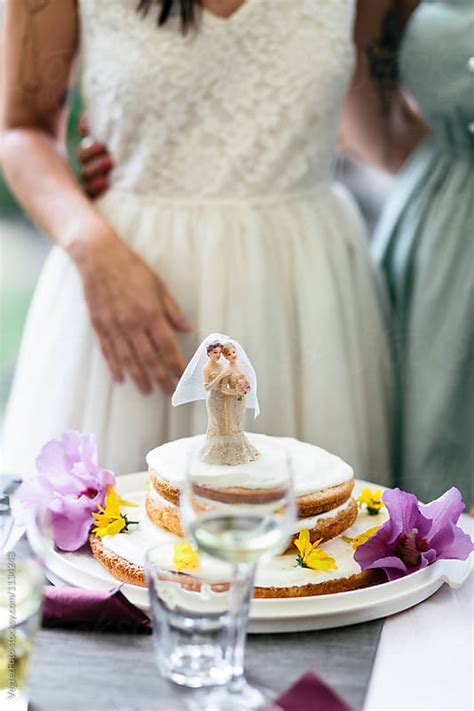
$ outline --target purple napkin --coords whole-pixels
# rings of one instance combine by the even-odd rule
[[[284,692],[276,699],[276,703],[285,711],[353,711],[338,695],[312,672],[308,671],[303,674],[288,690]]]
[[[132,633],[151,633],[151,624],[149,618],[123,595],[118,588],[105,591],[88,590],[74,587],[58,587],[47,585],[44,589],[43,612],[43,627],[55,628]]]

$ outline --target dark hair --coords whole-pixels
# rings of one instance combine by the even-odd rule
[[[196,15],[196,6],[201,6],[201,0],[138,0],[137,11],[144,15],[146,15],[153,4],[160,4],[160,10],[158,14],[157,22],[158,26],[163,26],[166,22],[174,9],[178,9],[181,21],[181,27],[184,35],[190,27],[195,25]]]
[[[212,343],[207,346],[207,355],[209,355],[214,349],[223,347],[221,343],[217,341]]]

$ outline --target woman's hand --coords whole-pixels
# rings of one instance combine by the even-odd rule
[[[90,239],[77,241],[69,251],[77,265],[82,278],[85,296],[92,324],[98,337],[101,349],[116,382],[123,382],[125,373],[129,373],[143,394],[151,393],[153,379],[157,382],[165,393],[171,394],[185,365],[174,331],[189,332],[191,327],[160,277],[109,228],[105,226]]]
[[[112,161],[106,147],[94,140],[90,134],[89,124],[85,115],[81,115],[78,124],[78,131],[83,137],[76,155],[80,165],[80,174],[86,192],[92,199],[97,197],[108,189],[108,175],[113,166]]]

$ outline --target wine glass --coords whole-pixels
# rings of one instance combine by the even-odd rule
[[[36,634],[41,624],[41,610],[44,580],[43,568],[40,560],[24,536],[25,522],[13,511],[10,497],[20,481],[4,476],[1,481],[0,486],[4,493],[0,497],[0,587],[0,707],[5,706],[12,710],[24,711],[28,705],[27,692],[27,681],[31,652]]]
[[[230,469],[224,466],[206,465],[196,456],[188,460],[185,485],[181,495],[180,504],[182,525],[191,542],[208,556],[232,564],[235,577],[247,577],[247,591],[235,596],[232,609],[233,621],[230,644],[232,649],[233,673],[230,682],[224,687],[211,691],[206,697],[209,708],[236,711],[271,707],[271,696],[268,692],[250,685],[244,677],[244,650],[249,608],[253,590],[256,564],[263,558],[281,553],[287,548],[296,516],[296,503],[293,485],[291,462],[284,447],[275,445],[275,455],[268,470],[251,463]]]

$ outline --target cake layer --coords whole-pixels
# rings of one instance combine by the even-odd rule
[[[328,540],[340,534],[353,524],[357,516],[357,503],[350,497],[346,502],[328,511],[305,518],[299,518],[295,523],[293,530],[295,537],[302,530],[306,528],[310,531],[310,537],[312,541],[319,539]],[[181,524],[179,508],[160,495],[151,484],[145,500],[146,511],[152,522],[179,536],[185,536]],[[218,504],[219,508],[225,509],[226,504]]]
[[[379,574],[375,571],[361,571],[359,565],[354,560],[352,546],[339,537],[322,544],[323,549],[335,558],[338,570],[316,571],[296,565],[297,551],[295,547],[291,553],[261,561],[257,567],[255,586],[255,597],[288,597],[323,594],[353,589],[376,583],[379,579]],[[159,544],[171,545],[182,539],[158,527],[147,518],[143,502],[139,509],[124,509],[124,512],[141,522],[129,532],[99,539],[92,535],[90,541],[94,556],[119,580],[138,585],[144,585],[144,567],[145,550]],[[347,530],[346,536],[357,536],[375,525],[381,525],[386,518],[384,511],[374,518],[364,512],[359,514],[356,521],[351,528]],[[217,584],[219,580],[219,561],[212,560],[212,569],[205,569],[206,579],[213,575]],[[199,571],[193,571],[193,575],[199,576]]]
[[[298,518],[302,518],[316,515],[335,508],[342,504],[350,498],[355,480],[351,478],[335,486],[297,497]],[[198,493],[217,503],[241,503],[263,504],[269,500],[273,500],[276,492],[270,489],[243,489],[239,487],[230,487],[222,489],[216,489],[200,485]],[[154,471],[150,469],[149,474],[150,482],[155,491],[163,498],[175,505],[179,505],[180,489],[159,477]]]
[[[146,459],[149,469],[173,489],[178,491],[183,487],[188,468],[196,482],[206,487],[260,490],[268,490],[279,486],[281,479],[280,473],[288,460],[292,471],[296,496],[300,497],[339,485],[353,478],[353,469],[341,459],[316,446],[286,437],[273,437],[261,434],[247,434],[248,439],[259,450],[260,455],[255,461],[236,466],[212,465],[201,461],[199,455],[205,440],[204,435],[180,439],[161,445],[148,453]]]
[[[342,566],[337,575],[330,575],[326,573],[324,577],[316,571],[305,568],[295,568],[294,555],[285,555],[269,560],[278,562],[267,579],[265,572],[257,570],[253,597],[258,598],[281,598],[311,596],[349,591],[372,585],[383,581],[383,574],[376,570],[361,571],[357,566],[358,570],[351,572],[352,565]],[[145,587],[145,575],[143,566],[132,562],[109,549],[103,540],[91,535],[90,540],[91,549],[94,556],[114,577],[123,582]],[[215,575],[215,586],[219,585],[219,576]],[[192,570],[192,575],[199,578],[198,571]],[[185,577],[183,575],[183,588],[186,588]],[[270,585],[270,580],[274,581],[276,585]],[[301,574],[291,574],[299,570]]]

